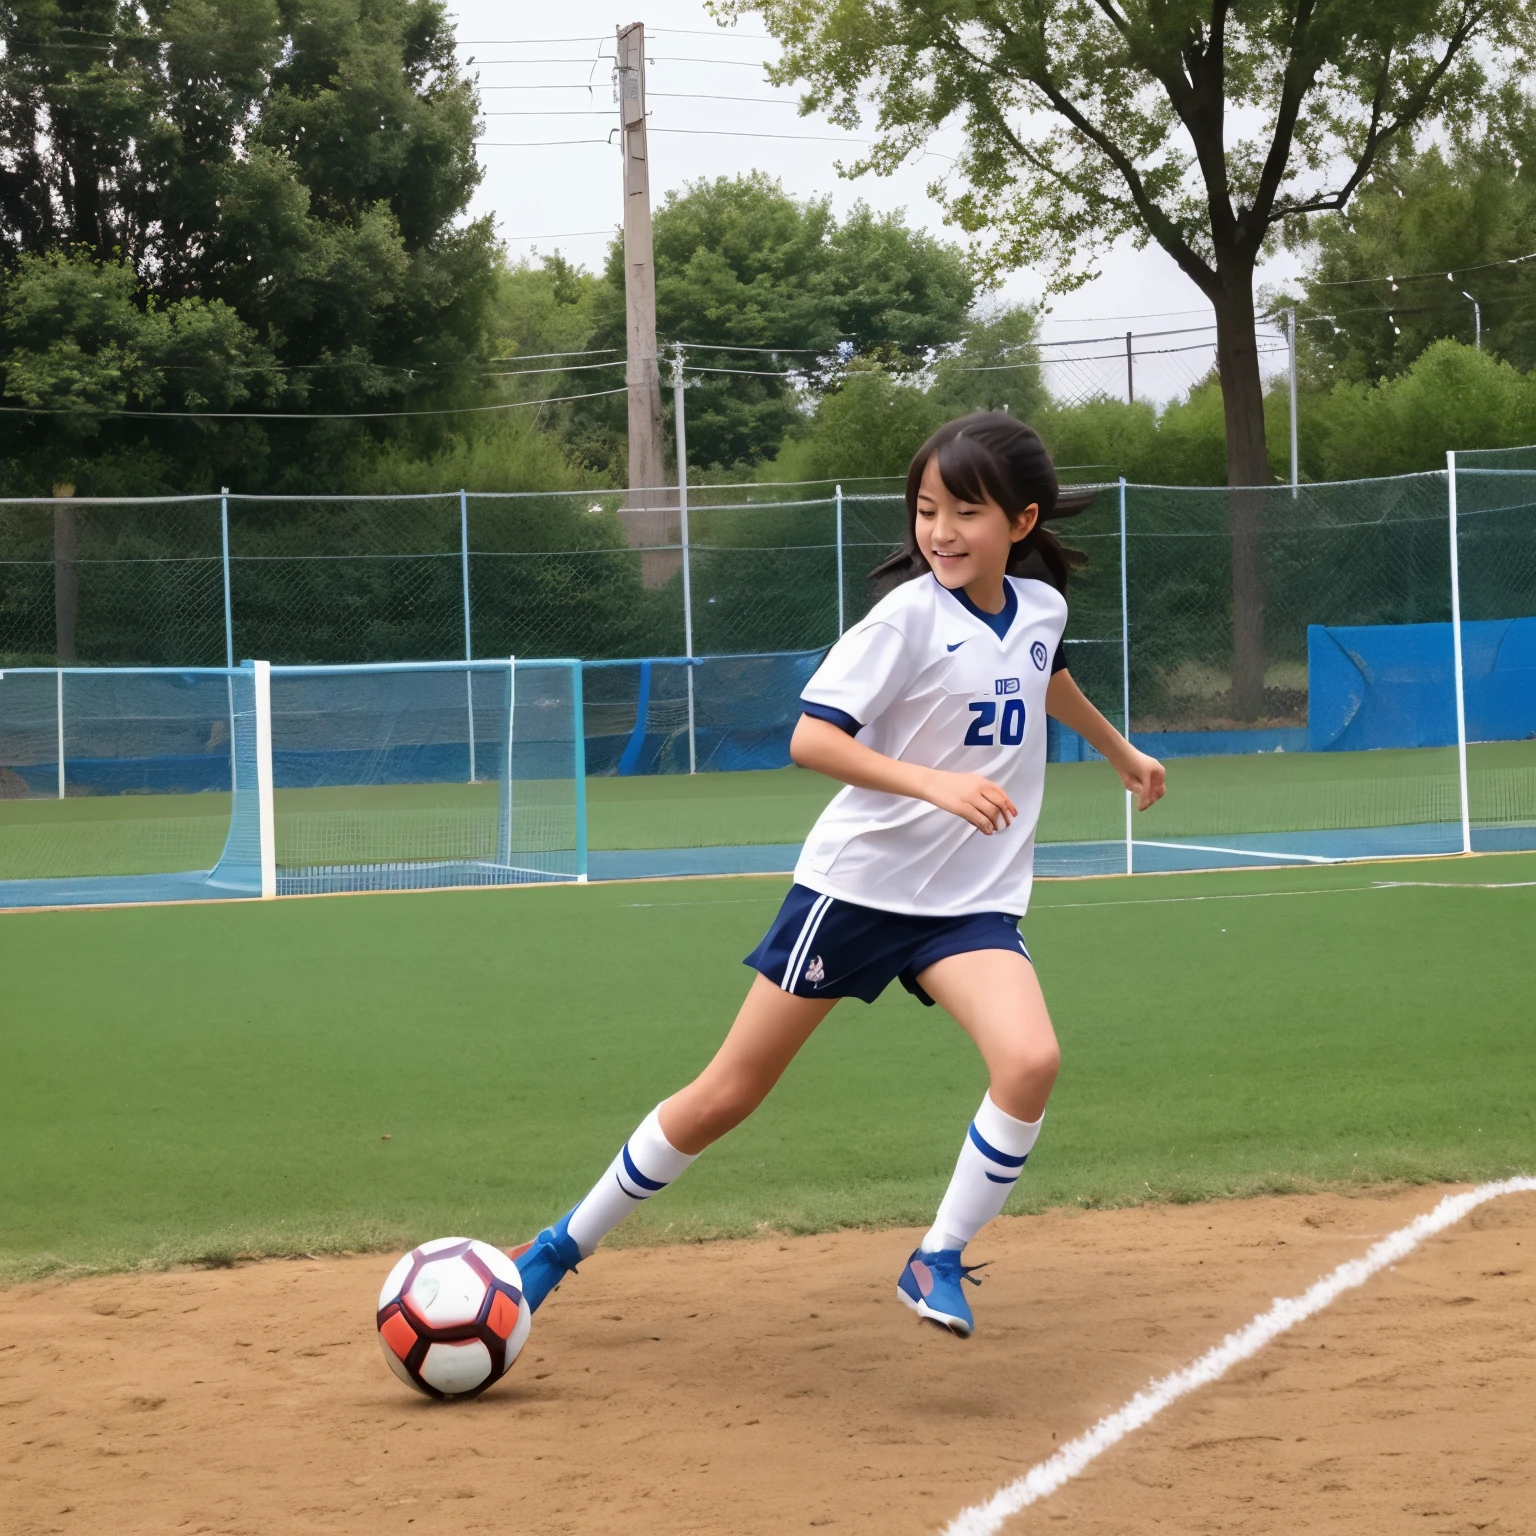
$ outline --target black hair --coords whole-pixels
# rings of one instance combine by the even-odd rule
[[[1098,492],[1093,487],[1060,487],[1052,461],[1039,435],[1026,424],[1004,412],[983,411],[954,420],[938,430],[920,447],[909,468],[906,486],[908,530],[904,546],[869,573],[878,594],[931,570],[916,541],[917,499],[927,465],[936,456],[944,486],[955,496],[969,503],[996,502],[1013,522],[1031,504],[1038,506],[1038,518],[1031,532],[1011,547],[1006,574],[1043,580],[1065,594],[1069,570],[1083,568],[1087,556],[1065,546],[1045,524],[1048,520],[1077,515],[1091,503]]]

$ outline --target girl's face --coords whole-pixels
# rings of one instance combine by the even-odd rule
[[[918,548],[941,584],[952,590],[963,588],[983,607],[1000,605],[1003,579],[1012,545],[1029,535],[1038,518],[1038,505],[1032,503],[1013,521],[996,501],[969,502],[958,499],[944,486],[936,453],[928,461],[919,485],[915,531]]]

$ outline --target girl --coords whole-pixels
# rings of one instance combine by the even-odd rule
[[[939,1003],[976,1043],[991,1077],[935,1220],[898,1280],[898,1296],[920,1316],[963,1338],[974,1328],[961,1280],[979,1284],[963,1261],[964,1246],[1001,1210],[1037,1139],[1059,1064],[1058,1044],[1018,925],[1031,893],[1034,832],[1044,787],[1047,712],[1082,735],[1109,760],[1144,810],[1164,794],[1163,765],[1131,746],[1083,695],[1067,672],[1061,650],[1068,566],[1081,563],[1041,523],[1080,511],[1090,497],[1060,492],[1053,466],[1036,432],[1004,413],[977,413],[944,426],[918,451],[907,477],[908,540],[873,576],[894,586],[830,651],[806,688],[790,751],[794,761],[845,783],[812,828],[778,917],[746,963],[759,972],[724,1043],[700,1076],[649,1114],[587,1197],[522,1250],[514,1250],[531,1309],[639,1203],[661,1190],[759,1105],[817,1026],[843,996],[871,1002],[896,978],[924,1004]]]

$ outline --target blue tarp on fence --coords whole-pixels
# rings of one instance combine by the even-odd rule
[[[1308,628],[1309,713],[1307,742],[1311,751],[1341,751],[1454,745],[1457,739],[1452,630],[1450,623]],[[1536,736],[1536,617],[1462,623],[1462,639],[1467,735],[1469,741],[1521,740]]]

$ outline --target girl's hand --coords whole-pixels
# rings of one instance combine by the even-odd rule
[[[957,815],[987,835],[1003,829],[1018,815],[1017,807],[1002,787],[978,775],[934,770],[924,798],[937,807]]]
[[[1126,789],[1138,797],[1138,810],[1144,811],[1163,797],[1166,791],[1166,771],[1163,764],[1149,755],[1130,747],[1128,756],[1124,762],[1116,765],[1116,770]]]

